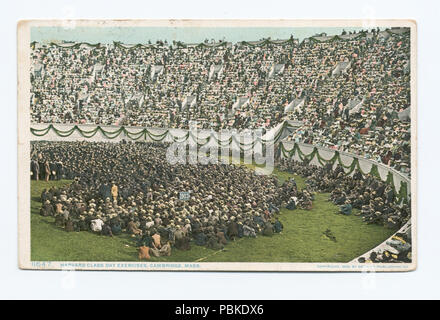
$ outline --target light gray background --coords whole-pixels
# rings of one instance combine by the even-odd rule
[[[438,145],[439,135],[437,131],[440,114],[438,98],[439,50],[439,18],[440,6],[438,1],[358,1],[355,6],[354,1],[300,1],[288,4],[278,0],[264,1],[249,0],[193,1],[176,1],[170,4],[163,0],[154,2],[125,0],[85,1],[54,0],[50,1],[10,1],[1,10],[1,104],[0,133],[3,138],[1,142],[1,153],[0,272],[0,298],[38,298],[61,299],[65,298],[180,299],[328,299],[440,298],[439,290],[440,284],[439,268],[440,242],[438,238],[440,222],[438,158],[440,157]],[[16,82],[16,24],[19,19],[54,19],[86,18],[120,18],[151,19],[155,18],[232,19],[268,18],[301,19],[372,19],[407,18],[415,19],[418,24],[418,238],[418,270],[410,273],[362,274],[327,273],[208,273],[80,272],[24,271],[17,268],[17,209]]]

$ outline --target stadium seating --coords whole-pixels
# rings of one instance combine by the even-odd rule
[[[286,119],[303,121],[304,126],[289,139],[359,154],[383,162],[409,175],[410,164],[410,143],[409,112],[401,113],[410,107],[410,76],[409,72],[410,44],[409,29],[400,29],[345,34],[332,37],[325,35],[310,38],[300,43],[293,41],[263,41],[259,43],[221,43],[217,45],[184,45],[180,43],[131,46],[118,43],[95,46],[47,43],[32,43],[31,99],[31,121],[37,123],[124,125],[154,128],[188,128],[190,121],[196,121],[201,128],[219,130],[227,128],[248,129],[260,128],[271,129]]]

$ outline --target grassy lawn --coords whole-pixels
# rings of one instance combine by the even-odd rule
[[[290,211],[283,209],[279,219],[284,225],[284,231],[271,237],[244,238],[228,244],[224,250],[216,251],[195,245],[188,251],[173,250],[172,255],[168,257],[152,258],[152,261],[189,262],[347,262],[371,249],[392,235],[394,231],[377,225],[367,225],[357,216],[345,216],[338,214],[338,207],[327,201],[329,194],[318,194],[313,204],[313,209],[309,211],[299,210]],[[39,198],[43,189],[56,185],[60,186],[71,182],[70,181],[31,181],[31,260],[36,261],[138,261],[136,248],[133,239],[127,235],[123,235],[111,238],[94,234],[90,232],[67,232],[55,226],[53,217],[40,217],[39,212],[41,205]],[[293,175],[275,169],[273,173],[282,181]],[[336,243],[322,234],[326,229],[330,229],[336,238]],[[299,188],[305,187],[304,181],[300,176],[295,176]]]

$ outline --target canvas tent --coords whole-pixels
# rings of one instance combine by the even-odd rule
[[[283,73],[285,66],[284,64],[274,64],[270,70],[268,76],[269,78],[273,78],[276,75]]]
[[[388,32],[384,31],[378,33],[378,37],[386,40],[389,38],[390,38],[390,34]]]
[[[164,66],[162,65],[153,65],[151,68],[151,75],[150,73],[151,79],[155,80],[157,77],[157,76],[162,74],[164,70]]]
[[[87,92],[82,91],[78,94],[77,105],[79,109],[84,103],[89,102],[90,96]]]
[[[360,110],[363,104],[364,100],[364,98],[362,98],[362,100],[357,97],[355,98],[350,100],[346,106],[349,110],[349,115],[360,112]]]
[[[92,76],[94,80],[95,78],[96,80],[96,76],[101,74],[104,68],[104,66],[100,64],[95,64],[93,68]]]
[[[141,93],[135,93],[131,95],[125,100],[125,103],[128,104],[129,102],[137,104],[140,108],[141,107],[144,100],[144,95]]]
[[[234,104],[233,103],[232,110],[235,111],[237,109],[239,109],[244,106],[248,104],[250,101],[248,97],[239,97]]]
[[[223,69],[223,65],[221,64],[215,65],[217,64],[212,64],[210,68],[209,77],[209,82],[215,75],[218,78],[222,73]]]
[[[404,66],[403,69],[403,70],[405,74],[409,74],[410,72],[410,63],[411,62],[407,61]]]
[[[351,67],[351,61],[342,61],[344,62],[339,62],[336,66],[332,72],[332,75],[341,75],[339,74],[344,73],[348,70],[347,69]]]
[[[301,98],[295,98],[285,107],[284,111],[285,113],[290,112],[296,112],[294,111],[302,112],[302,107],[304,106],[305,98],[299,99]]]
[[[263,140],[269,140],[277,138],[277,141],[280,141],[287,137],[293,132],[295,131],[302,126],[302,122],[298,121],[285,120],[279,124],[266,132],[262,137]]]
[[[188,96],[183,100],[182,105],[182,110],[184,110],[188,108],[192,108],[196,107],[196,100],[197,100],[195,95],[190,95],[192,96]]]
[[[44,66],[41,64],[34,64],[32,70],[33,68],[32,72],[33,70],[33,76],[36,77],[42,77],[44,74]]]
[[[407,108],[398,113],[398,117],[400,121],[405,122],[411,121],[410,120],[410,116],[411,112],[410,111],[410,107]]]

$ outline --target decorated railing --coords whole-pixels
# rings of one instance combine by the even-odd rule
[[[346,174],[350,175],[358,170],[364,175],[369,174],[373,175],[390,185],[394,190],[399,202],[407,202],[410,195],[410,180],[407,176],[381,163],[352,154],[326,148],[283,140],[285,136],[300,124],[286,121],[276,128],[262,136],[251,135],[251,131],[243,131],[239,132],[229,131],[216,132],[212,130],[189,130],[173,128],[148,128],[98,125],[40,124],[32,124],[30,129],[34,140],[67,141],[76,141],[80,140],[97,141],[110,140],[116,142],[123,140],[159,142],[183,142],[189,140],[195,142],[200,146],[216,145],[220,147],[228,146],[235,148],[239,147],[241,151],[251,150],[256,144],[275,143],[280,142],[281,156],[285,158],[291,158],[298,161],[306,161],[310,164],[324,166],[330,163],[335,167],[338,165],[342,166]]]
[[[286,121],[264,134],[257,135],[255,130],[224,130],[217,132],[213,130],[203,129],[193,129],[189,130],[174,128],[149,128],[124,126],[102,125],[85,124],[81,125],[73,124],[32,124],[30,129],[34,140],[65,141],[76,141],[80,140],[97,141],[103,141],[110,140],[116,142],[123,140],[159,142],[196,142],[198,146],[210,146],[229,147],[234,150],[239,147],[240,151],[247,151],[253,149],[257,143],[263,145],[267,143],[275,144],[284,138],[287,134],[300,126],[300,122],[290,121]]]
[[[410,180],[408,176],[385,165],[372,160],[361,157],[361,156],[327,148],[305,144],[286,141],[280,142],[281,156],[285,158],[293,159],[297,161],[306,161],[310,164],[322,167],[330,163],[334,168],[338,165],[341,165],[347,175],[351,175],[358,171],[365,175],[370,174],[384,181],[393,188],[399,203],[408,201],[410,196]]]

